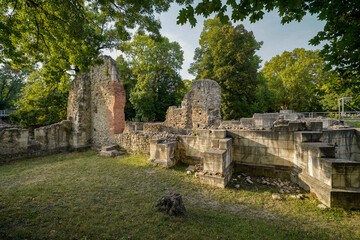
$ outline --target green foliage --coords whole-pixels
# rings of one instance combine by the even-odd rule
[[[280,56],[273,57],[269,62],[266,62],[264,67],[261,71],[264,76],[267,80],[269,88],[274,97],[274,103],[273,107],[275,110],[284,109],[290,109],[301,112],[314,111],[320,110],[319,102],[319,97],[316,90],[316,85],[322,83],[325,79],[329,78],[329,73],[323,70],[325,64],[323,59],[319,55],[319,51],[308,51],[304,49],[295,49],[291,52],[286,51]]]
[[[332,74],[329,78],[324,81],[321,86],[318,87],[318,91],[321,98],[321,103],[323,106],[324,110],[331,111],[338,109],[338,99],[345,97],[352,97],[352,100],[347,103],[351,105],[349,110],[353,111],[355,109],[358,111],[360,108],[360,82],[355,84],[356,78],[350,78],[345,79],[336,74]]]
[[[196,79],[203,79],[205,78],[212,79],[218,82],[221,88],[222,100],[222,116],[224,120],[233,119],[237,119],[245,116],[249,116],[253,113],[251,107],[256,99],[256,90],[258,82],[256,74],[260,61],[259,57],[255,55],[255,51],[259,49],[262,43],[256,41],[252,33],[247,31],[242,24],[234,27],[230,22],[225,24],[221,23],[220,18],[216,16],[214,19],[206,20],[199,40],[200,48],[195,49],[194,63],[192,63],[189,72],[196,76]]]
[[[276,111],[276,109],[274,109],[274,103],[273,105],[274,99],[272,98],[274,98],[273,94],[270,90],[267,83],[266,79],[260,71],[257,76],[258,78],[258,84],[256,88],[255,94],[256,100],[252,105],[251,108],[254,114],[255,113],[267,113]]]
[[[251,22],[255,22],[263,18],[264,13],[277,9],[279,15],[282,19],[282,24],[288,23],[292,21],[301,21],[304,16],[308,13],[317,15],[318,19],[327,22],[324,28],[309,42],[314,45],[318,45],[322,42],[326,42],[321,53],[327,63],[327,70],[334,70],[342,77],[346,79],[351,79],[351,84],[360,84],[359,76],[360,64],[359,35],[360,37],[360,6],[359,1],[353,1],[337,0],[333,1],[315,0],[308,0],[304,1],[294,0],[286,0],[288,1],[278,0],[271,1],[265,0],[259,0],[237,1],[234,0],[224,1],[217,0],[213,1],[203,0],[196,4],[195,8],[189,5],[180,11],[178,18],[178,23],[183,24],[189,21],[193,27],[196,23],[195,14],[207,17],[213,13],[217,13],[221,22],[226,23],[230,20],[227,15],[227,10],[232,9],[231,18],[234,21],[242,21],[249,17]]]
[[[102,49],[111,49],[122,41],[130,39],[130,34],[128,30],[137,27],[148,31],[159,37],[160,23],[154,17],[154,12],[159,13],[167,10],[173,0],[149,0],[145,1],[135,0],[93,0],[89,1],[77,0],[70,1],[56,0],[10,0],[0,2],[0,62],[8,62],[10,59],[12,64],[20,67],[39,62],[43,63],[45,80],[60,81],[66,70],[87,71],[95,62]],[[187,0],[175,0],[179,4],[190,2]]]
[[[59,122],[66,119],[67,111],[67,100],[70,88],[70,80],[68,75],[63,75],[60,82],[45,83],[46,82],[40,72],[36,71],[29,76],[23,89],[21,98],[16,103],[17,112],[10,116],[13,123],[20,124],[25,127],[28,127],[32,125],[47,125]]]
[[[26,70],[18,70],[13,68],[9,65],[1,65],[0,68],[0,110],[9,109],[13,109],[14,107],[14,103],[19,99],[20,95],[21,88],[24,86],[24,82],[30,71]]]
[[[123,53],[127,55],[127,61],[122,57],[118,58],[119,68],[125,71],[124,84],[128,99],[131,104],[126,110],[126,114],[130,113],[131,117],[135,112],[135,117],[144,121],[164,120],[166,112],[168,107],[174,105],[178,105],[183,96],[183,92],[184,84],[178,72],[181,68],[183,61],[183,52],[180,46],[177,42],[170,42],[167,38],[163,37],[155,39],[138,31],[131,42],[123,43],[120,47]]]

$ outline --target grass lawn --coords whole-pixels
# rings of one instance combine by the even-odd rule
[[[227,189],[219,189],[203,185],[192,175],[186,175],[186,165],[180,165],[170,169],[164,169],[147,164],[147,156],[133,155],[121,159],[101,157],[91,151],[86,152],[19,160],[11,163],[0,165],[0,239],[360,239],[360,212],[337,209],[317,209],[319,202],[309,194],[305,200],[290,198],[289,194],[278,194],[283,197],[283,201],[273,200],[271,195],[277,190],[257,183],[237,189],[231,184]],[[182,194],[187,213],[184,217],[171,217],[157,211],[152,207],[160,197],[171,192],[178,192]]]

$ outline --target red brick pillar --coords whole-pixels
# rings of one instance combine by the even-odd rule
[[[107,110],[107,115],[109,130],[111,135],[117,134],[123,132],[125,127],[125,113],[124,113],[126,98],[125,92],[123,86],[120,82],[111,82],[109,83],[109,87],[111,94],[111,101],[110,105]]]

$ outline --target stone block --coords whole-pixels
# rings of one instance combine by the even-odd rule
[[[214,148],[219,148],[219,140],[217,139],[213,139],[209,140],[211,141],[211,146],[209,147]]]
[[[107,151],[103,150],[101,151],[100,152],[100,156],[111,157],[115,157],[118,152],[117,150],[111,150]]]
[[[108,151],[117,150],[118,146],[116,145],[112,145],[108,146],[104,146],[100,149],[103,151]]]
[[[351,187],[354,188],[360,188],[360,174],[351,174],[350,177]]]
[[[269,147],[267,148],[266,149],[266,154],[267,156],[270,155],[278,156],[279,154],[279,149],[277,148]]]
[[[297,131],[302,131],[306,130],[306,123],[304,122],[289,122],[288,129],[288,131],[292,132]]]
[[[221,174],[212,174],[204,172],[201,172],[199,176],[200,177],[200,181],[201,183],[217,187],[221,188],[225,188],[225,187],[230,180],[232,175],[233,168],[234,167],[230,166]]]
[[[218,141],[219,143],[219,149],[224,150],[230,149],[232,145],[232,139],[230,138],[226,138],[228,139],[222,139]]]
[[[274,131],[279,132],[288,132],[289,131],[289,127],[285,125],[277,125],[279,126],[274,126]]]
[[[218,173],[223,173],[228,166],[226,159],[226,150],[210,149],[203,152],[204,169],[203,167],[204,172],[209,171],[209,172]]]
[[[320,142],[322,141],[323,133],[321,132],[303,131],[301,132],[295,132],[294,135],[294,140],[297,142]]]
[[[150,141],[150,156],[149,163],[160,165],[160,166],[168,168],[176,164],[175,154],[175,150],[178,142],[165,139],[154,139]]]
[[[319,121],[311,121],[309,124],[309,130],[314,131],[322,131],[323,129],[323,122]]]

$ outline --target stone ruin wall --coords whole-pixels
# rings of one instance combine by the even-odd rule
[[[181,108],[171,107],[167,110],[166,119],[163,125],[176,129],[203,129],[211,127],[216,127],[220,124],[221,116],[221,91],[220,87],[217,82],[207,79],[202,80],[194,81],[190,90],[185,96],[181,104]]]
[[[23,129],[20,127],[0,124],[0,162],[8,162],[12,160],[27,157],[31,157],[40,156],[64,152],[68,151],[70,146],[69,142],[71,129],[71,122],[66,120],[62,121],[62,122],[35,129],[33,134],[27,129]]]
[[[120,72],[116,63],[111,57],[102,56],[103,64],[93,67],[89,73],[78,74],[72,83],[68,101],[68,120],[47,126],[34,129],[33,131],[16,126],[0,123],[0,162],[4,162],[20,158],[44,155],[68,151],[70,149],[85,149],[91,147],[97,148],[101,146],[115,143],[115,135],[123,132],[125,125],[125,117],[124,113],[125,101],[125,92],[120,77]]]
[[[101,65],[98,65],[92,68],[89,73],[83,73],[76,77],[73,83],[69,94],[68,109],[67,115],[69,120],[72,121],[72,127],[73,131],[71,140],[71,144],[74,148],[93,147],[100,147],[106,145],[115,144],[114,134],[122,133],[125,127],[125,116],[124,111],[126,98],[124,89],[121,83],[121,78],[120,71],[115,61],[111,57],[105,56],[100,57],[105,62]]]
[[[108,57],[103,57],[104,65],[94,67],[89,74],[80,74],[74,81],[69,97],[68,120],[63,122],[34,130],[34,139],[28,131],[18,128],[0,128],[0,161],[28,156],[35,156],[64,151],[70,148],[97,147],[115,143],[132,152],[150,154],[150,160],[154,163],[164,164],[168,167],[179,161],[191,164],[199,164],[203,167],[200,176],[201,182],[215,186],[224,187],[229,180],[233,170],[250,172],[254,175],[288,178],[315,193],[323,203],[329,206],[341,206],[346,207],[359,206],[354,197],[354,192],[344,193],[335,191],[339,188],[354,189],[360,188],[360,140],[360,131],[355,129],[323,130],[323,124],[331,126],[331,122],[324,122],[317,120],[304,121],[300,115],[289,112],[282,113],[282,118],[277,120],[281,114],[255,114],[253,118],[222,122],[220,116],[221,96],[219,84],[211,80],[199,80],[194,82],[190,91],[186,94],[180,108],[172,107],[168,108],[165,123],[130,123],[125,126],[124,115],[125,93],[120,80],[120,73],[115,61]]]

